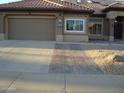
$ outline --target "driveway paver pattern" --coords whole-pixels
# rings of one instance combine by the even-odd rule
[[[53,58],[53,59],[50,65],[49,70],[50,73],[66,73],[81,74],[103,74],[103,73],[97,65],[92,61],[91,61],[89,57],[85,55],[85,53],[80,44],[56,44],[55,47]]]

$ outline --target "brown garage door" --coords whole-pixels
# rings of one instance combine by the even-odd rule
[[[29,18],[11,18],[9,19],[8,20],[9,28],[8,35],[8,39],[17,40],[35,40],[50,41],[54,41],[55,39],[55,19],[51,18],[47,19],[49,18],[36,18],[38,19],[34,18],[35,19]]]

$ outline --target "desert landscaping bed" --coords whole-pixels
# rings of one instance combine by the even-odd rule
[[[54,51],[53,59],[50,65],[49,70],[50,73],[65,73],[82,74],[112,74],[117,75],[124,74],[124,45],[103,45],[97,44],[99,45],[93,44],[57,44]]]
[[[85,51],[85,53],[88,57],[89,55],[89,58],[97,64],[105,74],[124,74],[124,45],[92,45],[90,46],[87,45],[83,46],[83,47]]]

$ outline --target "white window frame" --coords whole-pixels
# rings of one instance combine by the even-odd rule
[[[65,32],[72,33],[85,33],[86,31],[86,19],[78,18],[66,18],[65,21]],[[83,30],[82,31],[78,31],[74,30],[76,31],[72,30],[67,30],[67,25],[66,27],[67,20],[78,20],[83,21]]]

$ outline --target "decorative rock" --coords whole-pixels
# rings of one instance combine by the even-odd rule
[[[116,62],[124,62],[124,55],[116,55],[113,57],[113,61]]]

